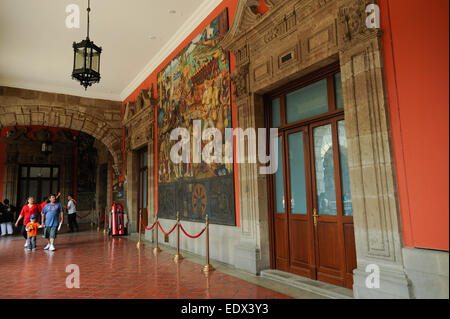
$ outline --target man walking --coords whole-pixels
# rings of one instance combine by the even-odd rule
[[[42,225],[45,227],[44,232],[44,236],[48,239],[48,243],[44,250],[48,250],[53,251],[55,250],[54,243],[56,236],[57,231],[59,224],[63,223],[64,214],[62,206],[60,203],[56,203],[56,197],[52,193],[49,197],[50,201],[44,208],[41,213],[42,217]]]
[[[79,227],[76,218],[76,202],[74,199],[72,194],[71,193],[68,197],[67,212],[68,210],[68,218],[70,230],[70,232],[73,232],[74,230],[74,225],[76,228],[77,232],[79,231]]]

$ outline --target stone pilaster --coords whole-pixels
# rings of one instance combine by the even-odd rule
[[[397,194],[394,161],[390,135],[389,118],[381,49],[381,31],[372,29],[367,29],[365,25],[365,0],[349,1],[340,2],[338,20],[341,72],[347,133],[350,179],[354,212],[354,223],[357,260],[357,267],[354,271],[354,294],[356,298],[410,298],[410,287],[403,265],[399,207]],[[369,288],[366,284],[367,277],[371,274],[365,269],[370,264],[378,265],[380,272],[380,288]]]

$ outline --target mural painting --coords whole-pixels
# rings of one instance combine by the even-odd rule
[[[235,225],[233,164],[211,163],[193,163],[193,154],[191,145],[190,159],[178,164],[173,163],[170,158],[170,150],[177,141],[170,141],[170,132],[176,128],[185,128],[189,131],[192,141],[193,120],[201,120],[202,131],[208,128],[217,128],[225,137],[225,128],[232,128],[232,121],[230,75],[229,55],[221,49],[219,42],[228,30],[228,15],[226,9],[216,18],[158,74],[158,88],[159,100],[157,120],[158,124],[158,217],[174,219],[179,211],[183,220],[204,221],[207,213],[211,223],[230,225]],[[203,141],[202,147],[208,143]],[[223,154],[225,154],[223,143]]]

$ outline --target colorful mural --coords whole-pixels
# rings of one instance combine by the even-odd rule
[[[232,120],[229,55],[221,49],[219,42],[228,30],[228,15],[226,9],[215,19],[159,73],[157,78],[159,99],[157,120],[158,128],[158,216],[165,218],[175,218],[177,210],[185,220],[204,220],[207,213],[212,223],[235,225],[233,177],[233,164],[210,163],[193,163],[193,151],[189,161],[184,159],[184,163],[176,164],[170,160],[170,150],[176,142],[170,140],[170,132],[176,128],[186,128],[190,133],[192,138],[193,120],[201,120],[202,130],[209,128],[217,128],[225,137],[225,128],[232,128]],[[207,143],[203,142],[202,148]]]

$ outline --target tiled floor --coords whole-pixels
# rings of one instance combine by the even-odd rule
[[[90,298],[152,299],[171,298],[195,299],[212,298],[274,299],[290,297],[220,272],[215,271],[207,277],[201,272],[201,265],[185,260],[180,264],[175,264],[172,260],[172,255],[163,252],[155,257],[152,252],[152,247],[148,245],[141,249],[136,249],[136,242],[125,238],[112,238],[96,232],[88,233],[65,234],[58,237],[55,246],[57,250],[52,252],[42,250],[47,242],[39,236],[37,240],[37,250],[33,252],[24,249],[24,240],[18,237],[0,239],[0,298]],[[71,274],[65,270],[69,264],[78,264],[80,272],[80,288],[66,288],[66,278]]]

